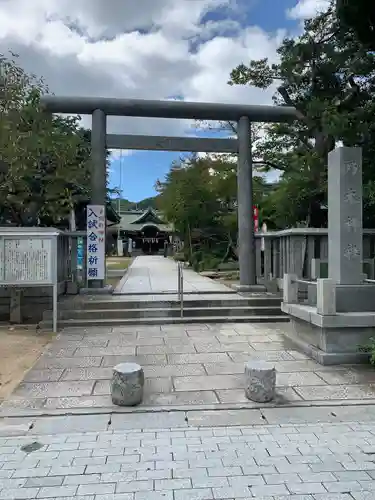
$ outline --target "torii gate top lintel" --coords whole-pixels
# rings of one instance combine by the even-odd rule
[[[297,113],[294,107],[283,106],[249,105],[221,103],[190,102],[174,100],[154,100],[132,99],[104,98],[43,96],[41,102],[46,111],[54,113],[77,114],[91,114],[98,109],[107,115],[117,116],[163,118],[211,120],[238,121],[241,117],[246,116],[253,122],[285,122],[297,119]]]

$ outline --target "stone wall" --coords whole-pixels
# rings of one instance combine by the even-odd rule
[[[21,301],[21,311],[23,323],[28,324],[36,324],[42,321],[44,312],[48,310],[52,310],[52,287],[30,287],[23,289]],[[8,323],[10,318],[10,301],[11,289],[3,287],[0,290],[0,321]],[[65,293],[66,284],[64,282],[59,284],[58,289],[59,297]]]

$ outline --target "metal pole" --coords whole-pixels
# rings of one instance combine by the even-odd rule
[[[120,215],[121,210],[122,186],[122,150],[121,150],[119,167],[120,171],[120,182],[118,198],[118,214],[120,217],[120,223],[118,224],[117,237],[117,253],[118,257],[119,255],[123,256],[123,249],[120,253],[119,248],[119,244],[121,233],[121,226],[120,228],[121,220],[121,213]]]
[[[183,266],[181,262],[180,284],[181,295],[180,300],[180,315],[182,319],[183,317],[184,298],[183,295],[184,291],[183,284]]]
[[[92,150],[91,155],[92,164],[91,181],[91,203],[94,205],[102,205],[106,208],[106,169],[107,165],[106,150],[106,114],[100,109],[96,109],[92,114],[92,122],[91,145]],[[104,288],[104,280],[91,280],[90,284],[92,288]],[[106,240],[106,234],[104,238]]]
[[[251,124],[248,116],[242,116],[238,123],[238,148],[239,152],[238,157],[237,182],[238,186],[238,242],[239,256],[240,278],[240,286],[245,287],[249,287],[256,284],[256,269],[254,228],[253,217],[253,200],[252,193],[253,189],[252,182],[252,163]]]
[[[180,266],[180,261],[177,262],[178,274],[178,300],[180,300],[180,287],[181,283],[180,278],[180,271],[181,273]]]
[[[53,333],[57,333],[58,325],[57,326],[58,320],[58,297],[57,284],[54,284],[53,287]]]

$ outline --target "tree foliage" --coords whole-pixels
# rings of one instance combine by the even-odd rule
[[[159,192],[158,203],[166,218],[173,223],[176,229],[183,237],[186,256],[194,265],[204,267],[211,267],[230,258],[237,259],[237,187],[236,164],[230,156],[215,155],[200,158],[193,155],[187,160],[174,163],[170,171],[163,182],[157,182],[157,188]],[[254,203],[260,203],[264,192],[262,178],[254,177]]]
[[[89,199],[90,173],[89,161],[90,155],[90,132],[79,127],[78,118],[73,117],[63,118],[42,112],[40,105],[40,96],[49,90],[42,80],[33,75],[28,75],[17,63],[17,56],[13,54],[11,58],[0,55],[0,159],[1,163],[0,204],[0,219],[2,223],[10,223],[18,225],[36,225],[40,224],[59,225],[65,220],[73,208]]]
[[[350,31],[342,31],[333,0],[326,12],[306,21],[302,35],[296,39],[286,38],[278,49],[279,63],[272,64],[266,59],[251,61],[246,65],[242,63],[231,72],[229,85],[249,85],[265,89],[277,84],[277,92],[274,97],[275,104],[293,106],[297,109],[299,119],[290,124],[274,124],[265,126],[265,136],[257,142],[254,155],[278,165],[281,175],[280,187],[266,200],[267,210],[275,215],[277,226],[286,227],[301,223],[317,227],[326,226],[326,210],[322,209],[326,203],[327,183],[327,155],[340,140],[347,146],[362,146],[364,157],[364,177],[366,181],[365,200],[367,220],[372,219],[373,203],[373,188],[369,188],[375,177],[373,172],[374,128],[373,120],[374,112],[375,56]]]
[[[348,29],[352,30],[359,42],[370,50],[375,50],[375,3],[371,0],[336,0],[337,14],[343,29]]]

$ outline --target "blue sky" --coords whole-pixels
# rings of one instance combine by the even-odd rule
[[[122,196],[132,201],[139,201],[144,198],[155,195],[154,184],[157,179],[162,180],[170,168],[172,162],[180,157],[181,153],[150,151],[152,152],[123,152],[123,157],[119,158],[121,152],[118,152],[111,164],[110,181],[112,187],[120,187],[120,168],[121,170],[121,184]],[[290,32],[295,32],[300,21],[288,18],[287,11],[296,6],[298,0],[239,0],[239,10],[235,13],[228,14],[228,10],[220,10],[212,11],[205,15],[201,22],[213,21],[221,21],[227,16],[239,22],[243,30],[252,27],[258,27],[271,37],[279,30],[284,29]],[[198,41],[193,50],[201,49],[200,43],[204,44],[207,40],[202,42]],[[237,36],[229,31],[222,36],[226,37]],[[223,74],[223,78],[228,79],[229,74]],[[238,63],[234,60],[233,67]],[[250,52],[248,60],[252,58]]]

